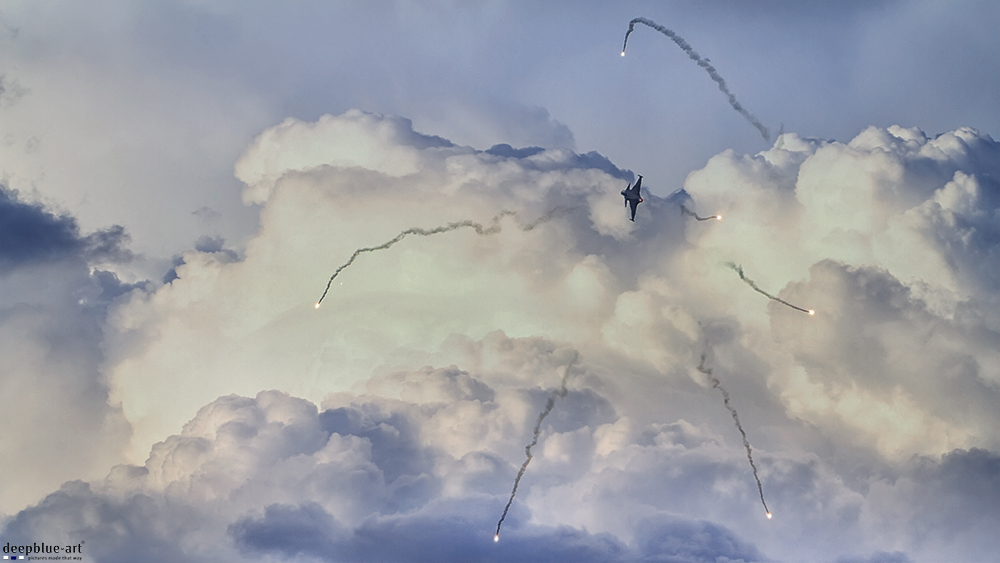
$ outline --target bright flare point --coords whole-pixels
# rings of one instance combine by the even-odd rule
[[[811,316],[815,314],[815,311],[814,310],[810,310],[809,309],[808,314]]]
[[[621,56],[623,57],[625,56],[625,52],[624,49],[621,53]]]
[[[767,518],[770,519],[772,518],[772,514],[769,512],[767,512],[766,515]]]
[[[496,534],[494,538],[494,542],[498,542],[499,540],[499,534]]]
[[[720,221],[722,220],[722,216],[721,215],[717,215],[716,214],[715,219]]]
[[[320,308],[321,303],[316,303],[315,306],[316,309]]]

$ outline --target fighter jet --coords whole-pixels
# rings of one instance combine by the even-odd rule
[[[637,205],[643,202],[643,200],[640,195],[640,189],[642,178],[640,174],[634,188],[629,181],[629,183],[626,189],[621,192],[621,194],[625,199],[625,206],[628,207],[631,205],[631,221],[634,221]]]

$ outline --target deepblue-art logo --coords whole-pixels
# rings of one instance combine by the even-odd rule
[[[3,560],[14,560],[27,559],[27,555],[43,554],[61,556],[60,559],[81,559],[83,542],[76,545],[54,545],[50,544],[33,542],[32,544],[16,545],[11,545],[8,541],[0,550],[3,554]]]

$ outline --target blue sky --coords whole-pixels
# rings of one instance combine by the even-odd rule
[[[9,2],[0,7],[0,334],[0,394],[19,400],[4,411],[0,459],[10,469],[0,488],[0,542],[78,544],[90,560],[428,560],[985,560],[997,552],[1000,384],[1000,105],[1000,8],[993,2],[312,2]],[[666,37],[640,24],[619,56],[628,21],[639,15],[673,29],[716,68],[741,104],[781,137],[768,143],[728,102],[708,75]],[[321,309],[313,307],[329,277],[357,249],[381,244],[409,227],[428,229],[462,220],[500,229],[412,236],[384,251],[364,254],[336,279]],[[568,390],[546,420],[498,544],[492,536],[539,414],[569,368]],[[696,368],[703,354],[741,415],[773,519],[766,520],[740,437],[720,394]],[[617,193],[638,173],[646,189],[634,224],[629,222]],[[810,317],[755,292],[725,265],[731,261],[769,293],[817,312]],[[680,212],[680,205],[724,220],[697,222]]]

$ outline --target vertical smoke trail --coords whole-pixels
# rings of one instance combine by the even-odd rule
[[[731,262],[726,263],[726,265],[738,273],[739,277],[753,289],[772,300],[776,301],[798,311],[811,315],[815,314],[814,310],[805,309],[797,306],[766,292],[756,285],[754,281],[746,277],[741,266]]]
[[[706,217],[702,217],[692,211],[688,209],[683,205],[680,205],[680,208],[683,214],[693,217],[698,221],[718,220],[722,220],[722,215],[715,215]]]
[[[385,250],[399,242],[409,235],[414,234],[422,236],[429,236],[452,231],[462,228],[470,228],[480,235],[490,235],[499,233],[501,229],[500,222],[503,217],[517,214],[512,210],[503,210],[493,217],[489,227],[485,227],[481,224],[470,220],[466,220],[449,223],[447,225],[430,229],[412,228],[402,231],[394,238],[378,246],[361,248],[357,249],[346,263],[337,268],[330,278],[320,298],[314,306],[318,309],[329,291],[333,281],[342,271],[348,267],[363,253]],[[562,206],[556,206],[534,221],[520,227],[524,231],[530,231],[542,223],[549,221],[558,214],[576,209],[576,207],[569,208]]]
[[[770,142],[771,138],[769,130],[754,116],[750,113],[737,101],[735,96],[728,88],[724,79],[719,75],[717,71],[707,60],[702,58],[686,41],[671,30],[645,18],[639,17],[630,21],[623,46],[622,55],[624,57],[628,37],[634,30],[635,23],[642,23],[662,33],[675,42],[693,60],[701,67],[707,71],[710,76],[718,85],[720,90],[727,95],[731,106],[757,128],[765,140]]]
[[[730,397],[728,393],[717,378],[713,374],[713,369],[705,366],[706,357],[706,353],[703,353],[699,364],[696,370],[706,375],[713,388],[717,388],[722,393],[725,407],[730,411],[736,427],[740,433],[747,455],[758,489],[761,501],[768,519],[771,519],[771,514],[765,502],[761,484],[756,466],[752,457],[752,449],[749,443],[745,432],[741,424],[736,410],[730,403]]]
[[[525,447],[526,458],[516,476],[509,499],[498,522],[494,542],[499,541],[500,530],[514,499],[519,483],[525,472],[533,456],[531,450],[538,442],[540,435],[542,423],[552,410],[554,406],[556,399],[563,397],[568,393],[567,384],[570,374],[570,370],[577,361],[580,356],[576,355],[565,368],[560,388],[552,392],[548,398],[545,406],[539,415],[533,431],[533,438],[530,444]]]

